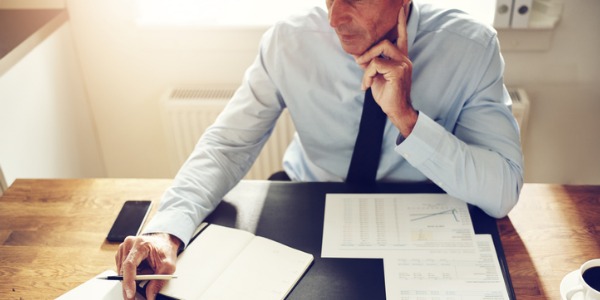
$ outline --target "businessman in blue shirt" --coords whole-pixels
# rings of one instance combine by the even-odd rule
[[[276,24],[263,35],[256,60],[246,72],[243,83],[215,123],[207,130],[163,197],[159,210],[147,226],[143,235],[129,238],[121,245],[116,255],[117,270],[124,275],[123,296],[132,300],[135,290],[133,278],[139,265],[143,264],[156,273],[174,273],[177,251],[187,245],[195,228],[218,204],[225,194],[243,178],[266,141],[282,111],[288,109],[297,132],[284,156],[283,169],[292,181],[345,181],[357,136],[366,89],[370,88],[374,99],[386,116],[382,141],[380,158],[375,180],[382,182],[433,182],[451,195],[479,207],[492,217],[504,217],[517,202],[523,180],[523,161],[518,127],[510,111],[510,98],[503,83],[504,65],[495,30],[456,10],[449,10],[408,0],[327,0],[327,11],[317,8]],[[153,299],[164,282],[152,281],[147,289],[147,299]]]

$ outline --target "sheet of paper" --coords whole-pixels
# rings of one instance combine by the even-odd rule
[[[473,252],[475,248],[474,241],[474,231],[466,203],[445,194],[327,194],[326,201],[322,253],[322,257],[369,258],[381,258],[389,254],[399,251],[418,251],[434,249],[453,250],[459,252]]]
[[[209,225],[186,249],[178,258],[176,273],[179,278],[167,282],[161,291],[161,294],[175,298],[186,299],[199,299],[204,292],[217,280],[222,272],[228,268],[230,264],[239,254],[253,239],[254,235],[248,232],[216,225]]]
[[[313,256],[269,239],[256,236],[245,249],[230,265],[199,299],[204,300],[231,300],[246,299],[275,300],[284,299],[302,276],[313,260]]]
[[[169,281],[159,293],[176,299],[197,300],[205,299],[216,300],[245,299],[249,300],[254,299],[266,300],[271,299],[284,299],[289,292],[303,275],[314,259],[312,255],[290,247],[275,241],[261,237],[242,230],[211,224],[206,227],[178,258],[176,273],[179,278]]]
[[[57,298],[57,300],[78,300],[82,299],[101,300],[108,300],[121,299],[123,298],[121,281],[105,280],[99,279],[95,278],[90,279],[84,283]],[[115,271],[109,270],[95,276],[98,277],[117,275]],[[142,295],[136,294],[136,300],[140,300],[145,299]]]
[[[429,255],[425,252],[417,253],[408,252],[398,256],[384,258],[384,266],[386,293],[386,299],[415,300],[508,300],[509,298],[491,236],[487,235],[476,235],[477,255],[444,255],[440,253]]]

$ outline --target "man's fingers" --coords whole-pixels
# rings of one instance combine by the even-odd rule
[[[407,28],[406,30],[407,24],[407,15],[405,7],[405,5],[403,5],[399,11],[397,28],[398,34],[398,38],[396,42],[397,47],[404,55],[408,56],[408,47]]]
[[[146,296],[147,300],[154,300],[159,291],[160,291],[167,281],[163,280],[151,280],[146,287]],[[175,271],[175,263],[169,257],[165,257],[159,266],[157,266],[156,273],[159,274],[173,274]]]
[[[146,243],[138,239],[134,244],[131,249],[129,253],[122,263],[121,269],[123,274],[123,279],[122,283],[123,285],[124,295],[126,299],[133,299],[136,290],[135,283],[135,278],[137,271],[137,267],[141,262],[147,258],[149,251]]]
[[[149,300],[155,300],[158,293],[162,288],[165,285],[166,281],[162,280],[151,280],[146,287],[146,299]]]
[[[148,274],[152,273],[161,274],[172,274],[175,270],[175,263],[180,241],[166,233],[143,236],[129,237],[120,245],[115,257],[118,270],[123,276],[122,287],[123,285],[123,298],[128,299],[134,299],[136,290],[136,285],[135,278],[136,274]],[[162,285],[158,282],[151,285],[150,291],[158,291]]]
[[[380,73],[379,68],[379,63],[375,60],[379,60],[377,59],[378,58],[374,59],[368,64],[364,70],[363,78],[361,86],[362,90],[366,90],[372,86],[375,77]]]
[[[115,260],[118,274],[122,274],[122,264],[124,260],[127,256],[134,242],[134,238],[132,237],[127,237],[124,241],[124,242],[119,245],[119,248],[115,256]]]
[[[365,68],[364,72],[362,84],[362,90],[366,90],[372,86],[373,82],[378,75],[381,75],[385,77],[386,74],[390,72],[393,68],[391,65],[390,61],[384,58],[376,58],[371,61],[371,63]]]
[[[403,53],[399,52],[397,47],[388,40],[383,40],[377,44],[373,46],[361,55],[355,58],[356,63],[364,67],[367,64],[372,60],[376,58],[381,58],[391,60],[398,60],[402,59]]]
[[[382,58],[376,58],[371,61],[367,66],[363,68],[364,70],[363,78],[361,88],[365,90],[372,86],[373,82],[377,76],[381,76],[387,81],[403,78],[410,75],[405,74],[412,74],[412,63],[408,58],[404,57],[398,61],[392,61],[388,59]]]

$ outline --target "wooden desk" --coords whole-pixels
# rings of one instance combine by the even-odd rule
[[[499,229],[514,288],[518,299],[560,299],[559,289],[562,278],[568,273],[576,269],[585,261],[594,258],[600,258],[600,186],[580,186],[537,184],[525,184],[518,204],[507,217],[498,221]]]
[[[114,268],[114,254],[118,245],[105,242],[105,237],[122,203],[129,199],[147,199],[158,201],[171,181],[156,179],[89,179],[85,180],[17,180],[0,200],[0,299],[53,299],[107,269]],[[587,259],[600,257],[600,186],[570,186],[535,184],[525,184],[520,202],[507,218],[498,221],[503,245],[517,299],[559,299],[559,285],[563,276],[576,268]],[[228,197],[236,199],[236,193],[260,195],[260,189],[252,190],[253,186],[266,184],[263,182],[243,182],[244,189],[235,189]]]

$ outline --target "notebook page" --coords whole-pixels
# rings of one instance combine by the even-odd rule
[[[239,299],[252,300],[275,300],[284,299],[313,261],[312,255],[265,238],[255,237],[248,246],[204,295],[199,299],[224,300],[235,300]]]
[[[169,296],[181,299],[199,299],[202,294],[220,275],[231,263],[254,237],[252,233],[244,231],[211,224],[192,242],[178,258],[175,274],[179,277],[169,281],[163,288],[160,293]]]

